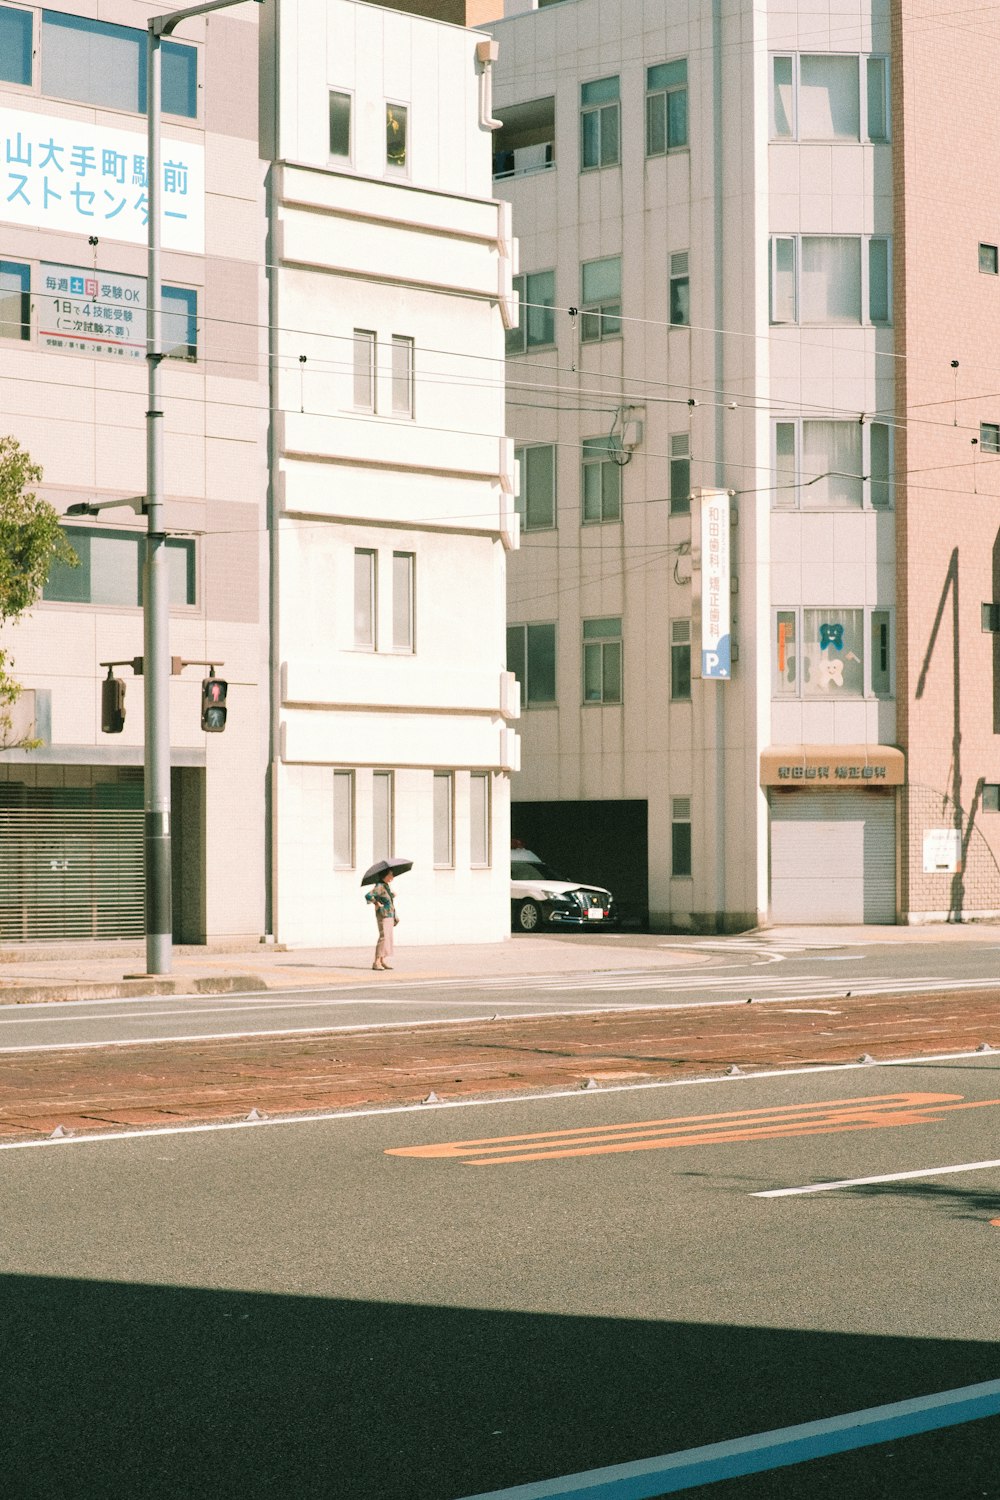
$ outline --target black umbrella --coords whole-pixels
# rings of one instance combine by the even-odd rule
[[[386,874],[391,873],[395,876],[408,872],[412,867],[414,861],[400,858],[378,860],[366,871],[361,880],[362,886],[374,883],[384,878]]]

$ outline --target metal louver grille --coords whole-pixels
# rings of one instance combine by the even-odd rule
[[[106,786],[76,790],[32,789],[7,785],[0,795],[0,942],[141,936],[145,930],[142,787]]]

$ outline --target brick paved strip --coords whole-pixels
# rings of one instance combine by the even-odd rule
[[[27,1139],[49,1134],[58,1126],[78,1132],[238,1118],[255,1108],[269,1115],[419,1101],[433,1090],[440,1098],[576,1087],[592,1076],[599,1082],[714,1075],[734,1064],[745,1070],[851,1061],[867,1051],[878,1060],[974,1049],[984,1041],[1000,1049],[1000,990],[973,991],[756,1004],[685,1011],[675,1008],[357,1032],[6,1055],[0,1064],[0,1140]]]

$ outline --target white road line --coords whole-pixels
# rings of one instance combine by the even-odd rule
[[[660,1496],[732,1478],[763,1472],[1000,1414],[1000,1379],[898,1402],[647,1459],[481,1494],[470,1500],[605,1500],[657,1500]]]
[[[805,1195],[870,1185],[975,1171],[990,1170],[1000,1167],[1000,1159],[931,1168],[813,1184],[804,1186],[756,1192],[749,1196],[764,1198],[775,1198]]]
[[[434,1105],[418,1104],[375,1106],[364,1109],[347,1109],[257,1119],[133,1129],[0,1142],[0,1152],[133,1140],[170,1135],[202,1134],[240,1130],[258,1130],[270,1127],[358,1120],[384,1115],[423,1113],[455,1109],[494,1108],[569,1099],[592,1100],[612,1094],[713,1085],[751,1085],[758,1080],[863,1070],[871,1074],[876,1067],[891,1068],[981,1059],[976,1052],[959,1052],[890,1060],[876,1065],[849,1063],[768,1070],[736,1077],[713,1075],[696,1078],[658,1080],[602,1086],[595,1090],[572,1089],[533,1094],[511,1094],[437,1101]]]

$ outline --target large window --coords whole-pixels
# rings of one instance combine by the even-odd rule
[[[617,449],[612,438],[602,437],[585,440],[583,446],[582,481],[583,510],[582,515],[584,523],[619,521],[621,517],[621,502],[622,470],[614,455]]]
[[[333,824],[334,866],[338,869],[350,869],[355,865],[355,778],[352,770],[335,770],[333,777]]]
[[[471,772],[470,777],[470,865],[474,868],[488,867],[491,863],[490,818],[490,775],[486,772]]]
[[[774,661],[774,693],[780,697],[859,698],[867,696],[886,696],[891,693],[892,665],[891,615],[888,610],[840,609],[808,609],[780,610],[775,613]],[[871,652],[866,651],[866,637],[871,643]]]
[[[689,617],[671,620],[671,664],[670,697],[672,701],[683,701],[691,699],[691,621]]]
[[[581,168],[586,169],[603,167],[619,163],[620,158],[620,125],[619,78],[615,76],[586,83],[581,86]]]
[[[556,523],[555,496],[555,446],[550,444],[521,447],[515,450],[515,457],[519,465],[519,493],[515,503],[525,530],[552,529]]]
[[[42,12],[41,39],[41,85],[43,94],[103,107],[146,113],[146,31],[48,10]],[[197,117],[197,49],[189,45],[165,41],[161,43],[162,75],[162,112],[192,119]]]
[[[861,58],[856,54],[823,53],[819,54],[778,54],[771,58],[771,137],[776,140],[825,141],[887,141],[889,132],[889,97],[888,58],[877,56]]]
[[[331,155],[344,160],[350,160],[352,148],[351,134],[352,97],[349,92],[331,91],[329,95],[329,142]]]
[[[891,320],[891,246],[886,237],[774,235],[770,244],[771,318],[772,324],[888,324]]]
[[[377,598],[377,556],[375,551],[370,549],[354,549],[354,644],[356,648],[374,650],[377,644],[376,622],[377,618],[376,604]]]
[[[688,145],[688,112],[687,63],[684,58],[647,69],[646,122],[646,156],[660,155]]]
[[[435,772],[433,778],[433,827],[434,865],[438,868],[451,868],[454,863],[453,832],[454,820],[454,777],[452,772]]]
[[[506,351],[508,355],[522,353],[533,348],[550,346],[555,343],[555,272],[550,270],[515,277],[513,283],[519,299],[519,324],[506,332]]]
[[[610,257],[583,263],[581,269],[581,302],[580,336],[583,342],[595,342],[621,335],[621,257]]]
[[[0,338],[26,340],[30,339],[30,268],[27,264],[0,260]]]
[[[520,685],[522,701],[526,706],[553,704],[556,698],[556,628],[554,623],[510,625],[507,630],[507,666],[515,675]]]
[[[583,663],[584,703],[619,704],[622,700],[622,653],[621,618],[588,619],[583,622]]]
[[[856,509],[864,506],[879,509],[889,508],[892,499],[891,430],[887,424],[879,422],[860,424],[856,421],[799,419],[774,423],[774,507],[782,509]]]
[[[140,607],[143,599],[142,574],[146,545],[145,533],[86,528],[66,527],[66,535],[79,560],[78,568],[57,562],[52,568],[41,597],[46,601],[129,607]],[[169,538],[166,544],[171,606],[193,606],[196,602],[196,548],[193,539]]]
[[[393,649],[402,652],[412,652],[414,648],[414,590],[415,554],[406,552],[393,552]]]
[[[690,877],[692,873],[692,844],[691,801],[690,797],[676,797],[671,799],[671,872],[674,877]]]
[[[30,87],[32,83],[32,48],[33,12],[0,5],[0,82]]]

